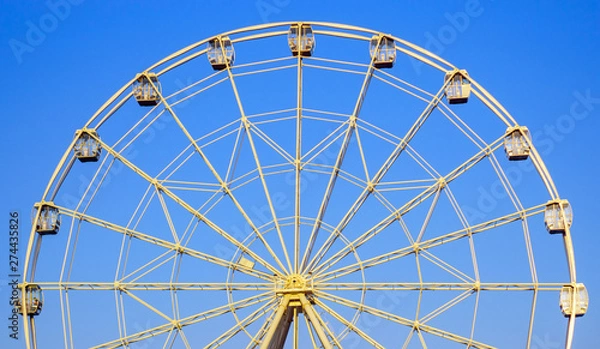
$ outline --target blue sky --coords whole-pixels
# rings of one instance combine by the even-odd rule
[[[270,0],[237,2],[232,0],[182,1],[177,6],[159,1],[106,3],[93,1],[20,2],[0,0],[0,74],[2,110],[0,114],[5,132],[0,141],[0,151],[3,167],[0,177],[0,213],[18,210],[24,219],[21,237],[21,251],[25,246],[27,226],[32,204],[38,201],[55,166],[74,134],[105,100],[139,71],[177,50],[201,39],[236,28],[268,22],[306,20],[345,23],[390,33],[430,50],[456,65],[465,68],[504,105],[521,124],[529,127],[562,197],[568,198],[576,213],[572,230],[579,279],[587,285],[591,300],[589,312],[577,324],[575,348],[589,347],[599,341],[600,314],[595,305],[600,293],[599,224],[595,211],[600,190],[597,185],[598,157],[597,131],[600,127],[600,71],[597,64],[600,59],[600,3],[596,1],[511,3],[489,0],[380,2],[371,6],[361,1],[332,2],[328,1]],[[551,333],[549,339],[542,333],[547,348],[553,348],[553,342],[562,340],[562,334]],[[2,299],[7,297],[7,286],[1,285]],[[15,344],[3,334],[0,343]]]

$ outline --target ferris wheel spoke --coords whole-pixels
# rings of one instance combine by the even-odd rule
[[[273,251],[262,235],[260,237],[263,242],[275,260],[282,271],[288,270],[289,272],[293,272],[293,268],[291,262],[284,238],[280,227],[272,200],[258,155],[251,130],[251,125],[245,113],[230,64],[228,61],[226,67],[241,117],[241,122],[246,132],[245,132],[252,151],[256,166],[263,188],[264,193],[272,216],[287,265],[288,269],[286,269],[278,257]],[[225,55],[225,48],[221,46],[222,54]],[[249,223],[253,225],[248,217]],[[257,229],[256,234],[260,235]]]
[[[375,348],[384,349],[385,347],[376,341],[366,333],[338,313],[336,312],[318,299],[315,299],[315,304],[323,309],[343,324],[349,329],[354,332],[364,340],[368,343]]]
[[[35,283],[43,290],[54,291],[54,290],[71,291],[107,291],[111,290],[120,291],[166,291],[170,290],[177,291],[266,291],[273,289],[273,283],[250,283],[244,282],[236,283],[232,282],[216,283],[184,282],[84,282],[70,281],[68,282],[39,282]]]
[[[342,232],[356,215],[371,193],[375,190],[377,186],[383,179],[385,175],[404,151],[408,145],[431,114],[435,110],[443,95],[446,84],[444,84],[437,94],[432,98],[408,131],[375,174],[371,180],[369,180],[368,185],[361,193],[338,224],[335,230],[337,232]],[[326,251],[334,244],[339,234],[331,234],[308,265],[309,269],[317,265],[321,261],[324,256]]]
[[[275,300],[272,300],[257,309],[249,315],[237,323],[228,330],[204,347],[206,349],[216,348],[221,346],[231,339],[240,332],[243,331],[250,335],[247,331],[246,328],[268,313],[277,306]]]
[[[493,346],[469,339],[458,335],[435,327],[420,323],[419,321],[408,319],[398,315],[387,312],[383,310],[352,301],[342,297],[319,291],[318,294],[320,299],[324,299],[344,306],[353,309],[381,318],[385,320],[394,322],[404,326],[446,339],[458,343],[466,345],[473,348],[478,348],[493,349]]]
[[[209,219],[205,216],[196,210],[187,203],[161,184],[157,179],[151,177],[105,143],[100,140],[97,136],[91,135],[102,147],[114,157],[118,159],[129,168],[172,199],[190,213],[220,235],[222,236],[235,246],[252,257],[260,264],[267,268],[274,274],[281,275],[281,272],[272,266],[263,259]],[[253,229],[261,241],[266,242],[254,225],[252,225]],[[233,200],[233,195],[227,187],[223,188]],[[270,253],[275,257],[274,253]],[[249,219],[247,215],[244,216]]]
[[[327,271],[314,276],[322,282],[355,272],[378,265],[425,250],[480,233],[532,216],[543,213],[545,209],[545,205],[538,205],[528,209],[497,218],[472,226],[466,229],[462,229],[418,243],[413,246],[409,246],[389,252],[364,260],[360,263],[356,263],[336,269]],[[352,243],[346,246],[353,246]]]
[[[357,283],[335,282],[320,282],[315,284],[319,290],[332,291],[355,291],[359,290],[374,291],[467,291],[471,290],[480,291],[492,291],[503,292],[507,291],[512,292],[516,291],[539,292],[555,292],[560,290],[566,283],[508,283],[504,282],[498,283],[486,282],[488,283],[476,282],[457,282],[453,283],[441,282],[415,282],[411,283],[395,282],[373,282]]]
[[[300,268],[301,271],[305,271],[309,265],[310,258],[326,211],[347,150],[351,140],[352,136],[355,131],[357,126],[356,122],[360,114],[364,100],[366,96],[375,68],[375,62],[377,54],[374,54],[369,64],[358,96],[355,105],[352,115],[348,119],[348,124],[344,133],[344,138],[332,169],[328,183],[326,187],[325,192],[318,211],[314,226],[309,236],[307,245]]]
[[[488,154],[499,148],[502,145],[503,137],[490,144],[485,150],[480,151],[472,157],[449,173],[444,177],[440,178],[437,182],[426,189],[414,197],[401,207],[370,229],[352,241],[352,243],[342,248],[327,260],[316,266],[313,270],[315,275],[325,269],[329,268],[338,262],[350,253],[354,249],[358,248],[384,230],[401,216],[406,214],[425,201],[439,190],[466,172],[488,156]]]
[[[303,96],[302,92],[303,88],[303,60],[302,55],[299,54],[297,58],[297,69],[296,108],[296,134],[294,166],[295,179],[294,188],[294,194],[295,198],[294,203],[294,214],[295,218],[294,227],[294,273],[300,273],[300,226],[301,204],[301,173],[302,167],[301,163],[302,157],[302,132]],[[294,335],[295,345],[297,344],[297,330]],[[294,322],[295,328],[297,329],[297,313]]]
[[[271,256],[282,270],[286,270],[278,257],[274,252],[268,243],[260,233],[250,218],[241,206],[228,186],[223,180],[205,154],[202,150],[165,99],[151,79],[147,77],[152,87],[157,93],[162,103],[172,116],[180,128],[191,143],[195,150],[201,157],[206,165],[222,187],[223,191],[230,197],[235,205],[269,252]],[[241,249],[256,259],[265,263],[264,265],[276,274],[281,274],[281,272],[264,262],[260,257],[227,234],[229,236],[228,240]],[[246,132],[253,149],[254,154],[255,151],[250,132]],[[235,86],[231,69],[228,69],[231,82]],[[255,154],[255,156],[260,174],[261,168],[258,159]],[[239,104],[239,97],[236,89],[235,93]],[[216,231],[221,234],[225,232],[220,229]],[[240,108],[243,116],[243,111],[240,103]],[[280,233],[280,238],[283,244],[283,239]],[[197,212],[192,209],[190,212]],[[241,119],[245,120],[245,116]],[[268,201],[271,202],[269,196]],[[289,257],[288,262],[289,265]]]
[[[177,244],[127,228],[118,225],[89,215],[80,213],[60,206],[56,206],[62,214],[99,226],[136,239],[160,246],[178,253],[183,253],[207,262],[225,267],[232,270],[238,270],[249,275],[269,281],[272,281],[272,275],[247,267],[243,265],[234,263],[206,253],[198,251],[188,247]]]
[[[256,295],[234,302],[202,312],[193,315],[188,317],[170,322],[148,329],[108,342],[98,345],[92,347],[92,349],[126,347],[134,343],[142,341],[174,330],[177,328],[181,328],[195,324],[230,313],[235,311],[265,302],[272,297],[271,292],[267,292]]]

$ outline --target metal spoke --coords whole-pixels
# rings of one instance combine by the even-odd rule
[[[206,349],[215,348],[219,347],[223,345],[237,334],[242,331],[247,333],[246,328],[256,321],[261,317],[268,313],[274,306],[275,300],[267,303],[257,309],[249,315],[237,323],[217,338],[204,347]]]
[[[339,235],[337,232],[342,232],[361,208],[371,193],[375,190],[377,186],[382,180],[398,158],[406,148],[408,144],[414,137],[437,106],[443,94],[446,83],[442,87],[429,103],[410,128],[405,135],[375,174],[371,180],[368,180],[368,185],[361,193],[349,209],[336,227],[336,234],[331,234],[308,265],[309,270],[320,262],[324,256],[326,251],[333,245]]]
[[[274,256],[277,263],[281,270],[293,272],[293,269],[284,238],[280,228],[276,213],[268,187],[265,178],[251,131],[251,125],[245,113],[230,64],[227,61],[226,67],[241,117],[241,122],[246,131],[247,138],[250,145],[257,169],[263,188],[264,194],[266,199],[272,216],[287,265],[287,270],[283,265],[278,257]],[[222,55],[226,56],[224,45],[221,45]],[[271,252],[272,250],[265,240],[265,247]]]
[[[545,205],[538,205],[520,212],[517,212],[469,227],[469,228],[456,231],[443,235],[415,244],[415,246],[410,246],[385,253],[369,259],[364,260],[360,263],[357,263],[333,270],[326,271],[318,275],[321,282],[332,279],[358,271],[364,268],[368,268],[406,256],[416,252],[425,250],[473,235],[526,218],[532,216],[543,213],[545,209]],[[349,246],[359,247],[355,243],[348,245]]]
[[[57,206],[62,214],[72,217],[76,219],[90,223],[142,241],[157,245],[176,252],[186,254],[210,263],[222,266],[234,270],[238,270],[249,275],[266,280],[271,281],[272,275],[237,264],[231,262],[209,254],[192,249],[188,247],[177,244],[127,228],[109,222],[89,215],[76,212],[61,206]]]
[[[395,323],[428,333],[457,343],[468,345],[474,348],[482,348],[491,349],[495,347],[490,345],[475,341],[469,339],[444,330],[415,321],[375,308],[348,300],[344,298],[332,295],[328,293],[319,292],[319,297],[341,305],[367,313]]]
[[[352,249],[356,249],[371,239],[386,228],[400,217],[411,211],[415,207],[419,205],[447,185],[473,167],[482,160],[488,156],[488,154],[499,148],[503,139],[500,138],[488,146],[488,148],[479,152],[449,173],[444,177],[440,178],[437,183],[432,185],[420,193],[390,215],[354,240],[331,257],[314,268],[313,271],[316,275],[323,270],[330,267],[350,253]]]
[[[225,194],[230,197],[236,207],[269,252],[271,256],[282,270],[285,270],[278,257],[273,251],[266,240],[262,236],[250,218],[237,200],[227,184],[223,180],[211,163],[207,157],[176,114],[162,95],[160,91],[146,74],[146,78],[160,97],[162,103],[172,116],[185,135],[192,144],[195,150],[201,157],[204,162],[221,186]],[[261,168],[253,145],[251,134],[248,131],[249,125],[245,125],[248,137],[253,149],[257,163],[257,167],[261,172]],[[255,258],[262,259],[251,251],[247,251],[248,249],[244,246],[230,240],[236,246]],[[230,69],[228,68],[232,84],[234,84]],[[280,274],[280,271],[272,270],[275,274]],[[235,92],[239,103],[239,98],[236,90]],[[242,123],[246,117],[242,116]],[[161,190],[165,191],[166,188],[162,187]],[[269,196],[268,198],[269,203],[271,202]],[[271,269],[273,267],[269,266],[267,267]],[[263,184],[266,185],[263,179]],[[222,233],[217,230],[222,236]],[[205,220],[207,218],[203,216]]]
[[[105,291],[109,290],[126,291],[164,291],[168,290],[183,291],[257,291],[265,291],[273,289],[273,283],[192,283],[170,282],[157,283],[141,282],[80,282],[70,281],[68,282],[38,282],[35,284],[44,290],[58,290],[81,291]]]
[[[246,298],[242,300],[238,301],[190,316],[180,320],[171,322],[145,330],[102,344],[92,347],[93,349],[108,348],[117,348],[138,342],[172,331],[177,328],[180,328],[191,325],[235,311],[264,302],[266,298],[272,297],[269,291],[261,294]]]
[[[566,283],[497,283],[489,282],[485,283],[479,282],[459,282],[453,283],[431,282],[406,283],[400,282],[374,282],[356,283],[334,282],[315,283],[318,290],[335,291],[355,291],[359,290],[376,291],[466,291],[470,290],[487,291],[518,291],[555,292],[560,290]]]
[[[241,250],[249,255],[265,267],[275,274],[279,275],[282,273],[272,266],[255,253],[249,249],[240,242],[210,220],[208,218],[197,211],[186,202],[166,188],[157,180],[151,177],[142,170],[123,157],[113,149],[105,143],[102,142],[98,137],[91,135],[102,147],[114,157],[120,160],[125,165],[159,190],[168,196],[194,216],[204,223],[209,227]],[[259,239],[264,240],[261,234],[255,229],[253,229],[257,232]]]
[[[315,224],[310,235],[300,268],[301,271],[305,271],[308,265],[320,227],[322,221],[326,211],[343,161],[351,139],[356,127],[356,122],[359,116],[375,67],[376,54],[371,59],[358,96],[355,105],[352,115],[348,118],[348,125],[344,134],[344,137],[329,179],[316,219]]]
[[[372,338],[359,328],[329,307],[319,300],[315,298],[315,304],[319,306],[339,321],[375,348],[384,349],[384,347]]]

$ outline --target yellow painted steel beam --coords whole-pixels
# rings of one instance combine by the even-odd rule
[[[317,296],[321,299],[325,299],[332,302],[370,314],[411,328],[417,329],[430,334],[462,344],[469,345],[470,347],[477,348],[493,349],[494,347],[490,345],[475,341],[469,339],[440,329],[435,327],[420,323],[419,321],[407,319],[398,315],[394,314],[372,307],[359,303],[351,301],[347,299],[322,292],[318,292]]]
[[[402,139],[402,141],[398,144],[375,174],[366,187],[345,214],[336,227],[335,234],[330,235],[309,264],[309,268],[318,264],[332,245],[333,245],[339,236],[338,232],[342,232],[357,213],[398,158],[406,148],[408,144],[414,137],[437,106],[444,93],[445,88],[447,83],[445,83],[425,108]],[[359,147],[362,154],[362,148],[359,143]]]
[[[315,223],[310,235],[300,268],[302,272],[312,269],[311,256],[319,231],[321,223],[326,211],[340,170],[349,144],[356,127],[356,121],[359,117],[366,94],[368,90],[373,73],[375,69],[375,64],[378,54],[377,50],[372,56],[353,110],[352,114],[349,118],[343,140],[334,165],[322,200],[318,211]],[[381,41],[382,37],[379,37],[377,44],[378,49]]]
[[[357,263],[333,270],[326,271],[319,274],[315,274],[315,278],[321,282],[352,273],[361,269],[370,267],[415,253],[416,250],[425,250],[482,232],[523,219],[523,217],[528,217],[539,214],[544,212],[545,205],[538,205],[524,211],[511,214],[472,226],[466,229],[463,229],[430,239],[417,244],[382,254],[363,261],[361,263]],[[354,249],[361,245],[351,243]],[[343,254],[342,258],[348,254]]]
[[[92,347],[93,349],[108,348],[117,348],[135,343],[173,330],[178,327],[184,327],[226,314],[237,310],[265,302],[272,295],[269,292],[246,298],[242,300],[211,309],[182,319],[137,332],[124,337]]]
[[[148,81],[157,93],[163,104],[175,120],[196,151],[200,156],[215,178],[222,187],[223,190],[230,198],[238,210],[264,245],[272,257],[282,270],[285,270],[278,257],[273,251],[267,242],[257,229],[253,222],[243,208],[230,189],[227,183],[225,183],[212,164],[176,114],[172,109],[152,80],[146,75]],[[219,228],[217,232],[238,247],[275,273],[280,274],[281,272],[266,264],[264,260],[253,252],[244,246],[224,231]],[[207,218],[190,207],[190,212],[196,212],[200,219],[210,226],[215,224],[211,222],[207,223]],[[229,73],[230,81],[234,84],[230,69],[228,69]],[[174,199],[176,196],[169,191],[167,195]],[[158,187],[157,180],[150,181],[148,182],[153,183]],[[165,187],[161,185],[161,190],[165,191]],[[222,46],[223,53],[225,56],[224,48]]]
[[[268,206],[272,216],[287,265],[287,270],[276,255],[274,258],[282,271],[294,272],[286,245],[277,217],[276,211],[274,206],[272,200],[258,155],[252,134],[250,131],[250,124],[247,118],[244,110],[236,83],[234,78],[229,60],[225,59],[228,74],[241,117],[241,121],[246,131],[246,135],[248,139],[256,165]],[[224,45],[221,44],[221,52],[223,57],[227,57]],[[265,240],[264,243],[266,248],[271,252],[271,248]]]

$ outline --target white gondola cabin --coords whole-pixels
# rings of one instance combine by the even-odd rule
[[[34,284],[26,285],[25,291],[25,295],[20,295],[19,298],[14,305],[18,311],[21,315],[25,314],[29,316],[36,316],[41,313],[44,301],[42,291],[39,286]]]
[[[137,101],[140,106],[153,106],[157,105],[160,99],[159,95],[161,91],[160,83],[159,83],[157,75],[154,73],[149,73],[145,74],[136,74],[136,80],[133,86],[133,94]]]
[[[456,70],[446,73],[444,81],[447,84],[445,90],[445,95],[447,99],[449,104],[462,104],[467,103],[471,90],[471,86],[470,82],[468,78],[468,74],[466,70]]]
[[[222,70],[229,66],[233,65],[235,58],[235,54],[233,46],[229,37],[226,36],[222,37],[218,37],[208,42],[207,51],[207,56],[210,63],[214,70]]]
[[[562,312],[565,317],[569,317],[573,314],[577,317],[583,316],[587,311],[589,303],[589,298],[587,290],[584,285],[580,283],[574,287],[570,285],[563,287],[560,294],[560,308]]]
[[[392,68],[396,58],[396,48],[394,40],[392,38],[385,36],[373,36],[370,42],[370,55],[374,65],[377,68]]]
[[[530,152],[530,146],[531,138],[528,129],[525,127],[509,127],[506,132],[504,142],[505,153],[507,157],[510,161],[519,161],[528,159]]]
[[[54,207],[50,205],[43,204],[40,209],[40,213],[37,221],[36,230],[38,234],[43,235],[54,235],[58,233],[60,228],[60,222],[61,224],[60,216],[58,208]]]
[[[547,231],[551,234],[558,234],[565,233],[566,229],[570,227],[572,223],[573,217],[573,213],[570,205],[567,200],[559,200],[555,201],[551,201],[547,203],[545,211],[545,224]]]
[[[95,130],[87,130],[84,132],[78,130],[79,137],[76,142],[74,148],[74,152],[76,157],[79,161],[83,163],[90,162],[97,162],[101,154],[101,145],[97,139],[95,139],[99,137]]]
[[[313,52],[315,45],[315,40],[311,26],[307,24],[302,24],[300,23],[291,25],[288,34],[288,44],[293,55],[294,56],[311,56]]]

